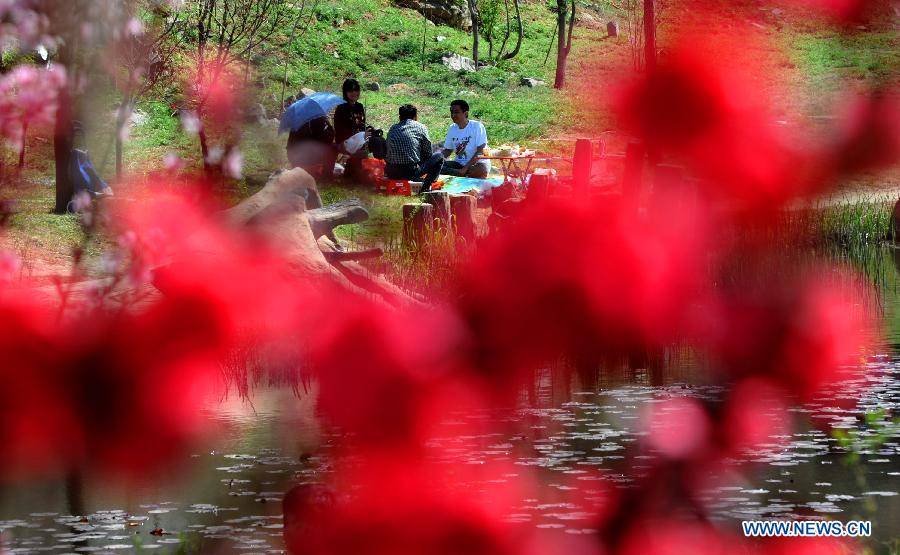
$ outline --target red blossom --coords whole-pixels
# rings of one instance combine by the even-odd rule
[[[636,515],[635,521],[630,525],[629,531],[621,545],[615,552],[621,555],[642,555],[652,553],[656,555],[692,555],[700,553],[707,555],[727,554],[736,552],[735,540],[722,533],[711,526],[687,520],[680,520],[675,517],[655,519],[641,519]]]
[[[64,68],[55,66],[50,69],[40,69],[33,66],[19,65],[0,79],[0,128],[7,139],[17,145],[23,140],[23,127],[38,124],[53,124],[58,102],[58,91],[66,84],[66,73]]]
[[[729,455],[741,452],[756,452],[765,444],[776,443],[775,436],[784,436],[789,434],[791,427],[791,417],[787,410],[787,394],[774,380],[756,377],[751,377],[733,385],[728,394],[719,426],[719,437],[725,444]]]
[[[712,426],[706,411],[701,402],[686,397],[676,397],[649,405],[646,428],[648,433],[647,440],[649,445],[664,456],[673,459],[680,459],[694,456],[709,447]]]
[[[302,486],[287,494],[285,510],[285,537],[289,552],[299,555],[494,555],[523,553],[529,534],[503,521],[512,504],[520,501],[524,493],[513,486],[492,485],[489,481],[498,475],[499,468],[484,469],[462,466],[420,464],[369,456],[362,467],[342,467],[340,485],[332,492],[326,493],[318,486]]]
[[[0,360],[0,380],[4,384],[0,391],[0,468],[4,479],[9,479],[11,470],[37,474],[57,464],[60,453],[68,453],[73,447],[73,442],[79,432],[78,423],[72,418],[66,392],[60,386],[59,373],[60,353],[55,349],[56,333],[52,308],[37,301],[24,290],[11,290],[0,284]]]
[[[691,171],[704,178],[703,184],[708,195],[742,203],[747,207],[771,209],[799,195],[814,191],[820,184],[810,178],[817,163],[793,137],[789,137],[777,125],[773,116],[767,109],[766,94],[747,67],[726,66],[718,60],[737,54],[736,49],[724,48],[713,57],[703,49],[676,44],[655,70],[622,92],[618,110],[625,128],[644,141],[651,150],[683,159]]]
[[[701,345],[705,345],[723,370],[733,376],[765,376],[780,384],[789,392],[807,400],[822,392],[823,388],[848,378],[876,337],[874,324],[858,300],[865,298],[862,291],[850,285],[852,278],[839,279],[836,283],[824,283],[812,277],[792,277],[785,275],[773,279],[766,288],[751,288],[745,291],[723,292],[708,303],[698,339]],[[820,270],[839,277],[839,272],[824,269]]]
[[[900,161],[900,91],[875,91],[867,96],[855,95],[844,101],[838,127],[833,135],[833,139],[822,154],[823,159],[831,162],[834,175],[850,175],[863,171],[882,169]]]
[[[526,211],[514,227],[510,228],[479,250],[474,260],[461,275],[461,314],[472,331],[472,366],[496,375],[502,383],[511,372],[566,353],[576,357],[628,353],[631,349],[670,340],[681,323],[684,310],[703,288],[701,252],[705,244],[703,217],[687,209],[673,213],[663,226],[649,224],[617,202],[551,201],[542,204],[539,210]]]
[[[319,386],[318,409],[326,416],[349,431],[356,432],[360,440],[371,445],[418,445],[422,427],[433,423],[423,417],[430,404],[425,402],[434,392],[438,382],[454,369],[454,347],[459,344],[462,332],[458,323],[449,313],[439,310],[392,310],[344,293],[332,300],[342,307],[340,314],[330,314],[320,322],[318,330],[313,334],[311,358]]]

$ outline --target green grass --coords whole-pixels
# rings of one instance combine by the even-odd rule
[[[337,185],[327,185],[319,189],[324,205],[355,197],[363,202],[369,212],[369,219],[362,223],[339,226],[335,231],[337,237],[364,246],[381,246],[394,241],[399,241],[402,231],[402,205],[414,201],[412,197],[398,196],[387,196],[374,193],[367,189]]]
[[[446,26],[424,25],[422,16],[413,10],[397,8],[382,0],[350,0],[339,2],[322,2],[316,9],[316,23],[302,36],[285,48],[290,58],[288,94],[293,94],[302,87],[338,92],[343,79],[352,76],[364,83],[379,82],[383,88],[379,93],[364,92],[361,100],[366,106],[370,122],[385,129],[397,119],[397,106],[407,102],[415,103],[420,109],[420,120],[430,128],[433,139],[442,138],[449,124],[449,102],[458,97],[466,98],[472,107],[472,117],[486,122],[491,143],[522,142],[537,137],[554,119],[553,104],[561,102],[559,93],[548,89],[527,89],[519,85],[521,77],[549,78],[553,67],[543,67],[543,56],[554,27],[552,15],[542,5],[529,3],[523,6],[526,39],[518,57],[472,74],[452,72],[440,63],[440,56],[448,51],[471,57],[471,37],[466,33]],[[259,74],[265,76],[265,99],[276,97],[280,93],[281,61],[273,57],[265,60],[258,69]],[[408,93],[393,93],[384,89],[391,84],[405,84],[411,88]],[[424,70],[422,63],[422,32],[427,33]],[[438,34],[447,38],[441,43],[434,41]]]
[[[17,213],[11,217],[4,232],[4,246],[19,256],[23,263],[24,271],[28,273],[35,269],[33,265],[44,263],[57,263],[69,259],[75,247],[84,245],[86,237],[77,216],[71,214],[59,215],[51,213],[53,207],[52,188],[49,195],[45,185],[24,183],[13,189],[7,187],[0,191],[0,199],[15,199]],[[88,242],[86,255],[94,256],[99,254],[100,248],[96,242]]]
[[[876,83],[887,78],[896,77],[896,71],[900,64],[900,40],[894,32],[867,32],[858,34],[842,35],[827,33],[802,34],[795,37],[792,41],[795,62],[804,70],[811,79],[826,78],[848,77],[855,80]]]
[[[893,235],[891,225],[893,203],[881,201],[875,202],[862,201],[858,202],[841,204],[823,209],[819,221],[818,235],[836,244],[848,246],[876,243],[891,239]]]
[[[843,34],[828,30],[821,29],[802,32],[786,32],[782,40],[782,46],[788,54],[788,60],[796,67],[803,84],[796,92],[800,97],[800,105],[808,115],[821,116],[834,113],[834,100],[853,89],[877,87],[890,88],[900,83],[900,37],[894,32],[877,32],[873,31]]]

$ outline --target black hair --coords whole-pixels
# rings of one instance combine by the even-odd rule
[[[357,79],[349,78],[344,81],[342,88],[342,93],[344,100],[348,100],[347,99],[348,92],[356,91],[360,91],[360,85]]]
[[[399,114],[400,120],[414,119],[417,115],[417,109],[414,105],[408,104],[404,104],[399,109]]]
[[[450,106],[458,106],[462,112],[469,112],[469,107],[468,103],[464,100],[460,99],[458,99],[451,102]]]

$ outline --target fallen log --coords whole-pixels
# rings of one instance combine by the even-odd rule
[[[365,269],[356,260],[382,256],[381,248],[355,252],[344,252],[333,235],[335,226],[366,221],[368,213],[359,201],[348,201],[323,207],[314,179],[302,169],[296,168],[276,175],[258,192],[225,213],[233,224],[252,227],[273,242],[288,264],[302,277],[311,277],[328,279],[349,290],[374,296],[390,305],[399,306],[420,303],[420,299],[401,289],[382,276]],[[317,207],[309,209],[310,203]]]
[[[374,248],[358,251],[323,251],[323,254],[326,260],[333,264],[339,262],[348,262],[381,257],[384,253],[383,249],[379,248]]]

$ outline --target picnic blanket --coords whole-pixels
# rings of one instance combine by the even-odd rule
[[[444,182],[444,186],[439,189],[452,194],[464,194],[474,190],[477,192],[478,197],[483,197],[490,193],[491,189],[503,185],[503,177],[489,177],[485,179],[442,175],[437,179]]]

